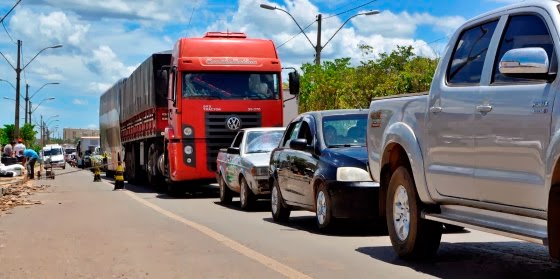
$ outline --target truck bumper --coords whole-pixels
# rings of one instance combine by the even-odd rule
[[[329,181],[325,184],[331,200],[333,216],[336,218],[363,219],[378,217],[378,215],[379,184],[376,182],[349,182]]]

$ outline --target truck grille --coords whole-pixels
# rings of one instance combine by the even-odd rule
[[[261,127],[261,113],[245,112],[234,113],[232,112],[207,112],[205,115],[205,119],[207,155],[207,168],[211,171],[216,171],[216,159],[220,148],[225,148],[230,146],[239,129],[256,127]],[[237,117],[240,121],[240,128],[232,131],[227,125],[227,120],[231,117]]]

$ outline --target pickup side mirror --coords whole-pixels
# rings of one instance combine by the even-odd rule
[[[292,139],[289,144],[290,148],[296,150],[304,151],[306,150],[308,146],[307,141],[306,139]]]
[[[297,71],[293,71],[288,74],[289,86],[289,91],[291,95],[295,95],[295,96],[299,95],[300,91],[300,83],[299,74]]]
[[[549,75],[550,62],[547,53],[543,48],[537,47],[530,47],[524,48],[511,49],[504,54],[499,64],[499,70],[504,76],[522,78],[547,78]]]
[[[227,153],[229,154],[233,154],[237,155],[241,153],[240,152],[239,148],[231,147],[230,146],[227,150]]]

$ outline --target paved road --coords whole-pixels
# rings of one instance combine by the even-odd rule
[[[492,278],[515,275],[530,278],[560,278],[559,267],[549,263],[545,247],[471,230],[458,233],[446,233],[443,237],[441,248],[436,259],[423,262],[404,262],[395,257],[386,234],[372,226],[348,223],[328,236],[317,232],[312,214],[305,212],[294,212],[289,223],[282,225],[272,223],[267,201],[258,204],[258,208],[251,212],[240,211],[238,202],[227,208],[218,204],[216,189],[178,199],[155,193],[148,187],[127,185],[128,191],[113,191],[110,182],[94,183],[92,173],[80,172],[65,175],[60,170],[55,180],[41,180],[36,183],[51,185],[47,193],[37,194],[34,198],[43,201],[44,205],[16,208],[12,214],[0,217],[0,278],[286,278],[421,278],[428,277],[451,278]]]

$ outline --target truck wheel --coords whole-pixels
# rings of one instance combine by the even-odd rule
[[[324,184],[321,184],[318,188],[316,196],[316,219],[319,229],[323,230],[327,230],[333,227],[334,219],[332,215],[332,205],[329,194]]]
[[[390,181],[388,189],[386,207],[386,216],[389,233],[393,248],[400,258],[418,258],[432,256],[437,252],[440,244],[443,226],[439,223],[421,218],[421,213],[425,206],[420,200],[416,191],[416,187],[413,179],[407,168],[400,166],[393,174]]]
[[[271,198],[271,209],[273,220],[276,222],[284,222],[288,221],[291,212],[290,208],[285,206],[283,198],[278,184],[276,180],[274,180],[274,184],[272,189]]]
[[[133,147],[131,145],[130,149],[126,150],[125,160],[125,164],[126,168],[125,170],[127,179],[129,183],[134,184],[136,181],[136,166],[135,161],[136,163],[135,153]]]
[[[220,172],[218,181],[220,193],[220,203],[225,204],[231,204],[232,200],[233,193],[226,184],[223,178],[221,173]]]
[[[245,210],[249,210],[254,204],[256,198],[255,197],[253,193],[249,188],[245,178],[243,177],[242,177],[240,182],[241,186],[240,193],[240,197],[241,209]]]

